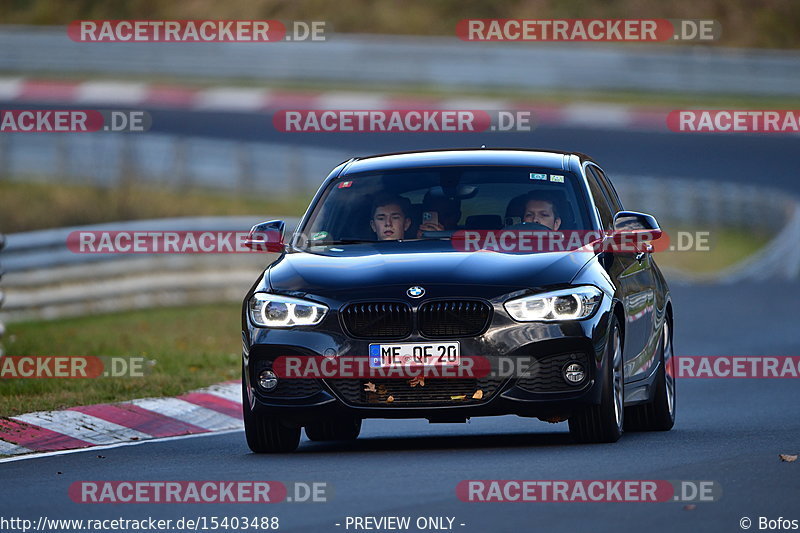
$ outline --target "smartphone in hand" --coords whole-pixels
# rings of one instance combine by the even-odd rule
[[[439,224],[438,217],[438,212],[434,211],[424,211],[422,217],[424,223]]]

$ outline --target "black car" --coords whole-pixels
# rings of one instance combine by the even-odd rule
[[[500,232],[595,233],[600,242],[645,230],[654,239],[661,234],[654,217],[625,210],[605,173],[592,159],[580,153],[503,149],[470,149],[393,154],[353,159],[336,167],[323,183],[294,233],[283,243],[283,221],[270,221],[253,227],[252,243],[279,242],[280,253],[246,295],[243,306],[243,406],[247,443],[254,452],[289,452],[298,446],[302,427],[311,440],[357,439],[363,418],[425,418],[432,422],[463,422],[474,416],[514,414],[554,422],[568,421],[571,435],[579,442],[616,442],[625,430],[670,430],[676,417],[672,340],[673,311],[668,287],[652,256],[652,244],[637,241],[635,248],[595,246],[554,250],[491,246],[486,243]],[[454,375],[394,376],[379,371],[402,367],[431,369],[461,366],[471,358],[482,361],[487,371]],[[372,373],[314,373],[321,365],[306,366],[307,374],[288,376],[285,363],[322,361],[332,368],[346,360],[359,361]]]

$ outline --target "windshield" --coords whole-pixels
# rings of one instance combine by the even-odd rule
[[[300,231],[303,238],[296,241],[299,247],[372,243],[447,239],[460,230],[494,230],[526,228],[557,231],[591,229],[591,220],[585,197],[577,177],[567,171],[527,167],[468,166],[464,167],[433,167],[364,173],[344,176],[330,183]]]

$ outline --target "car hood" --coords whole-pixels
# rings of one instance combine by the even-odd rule
[[[548,286],[569,283],[594,254],[583,252],[512,254],[489,251],[470,252],[448,251],[401,251],[361,245],[341,247],[339,251],[303,252],[285,254],[269,268],[269,280],[272,290],[283,292],[296,292],[332,295],[343,292],[398,285],[413,286],[462,285],[496,286],[504,291]]]

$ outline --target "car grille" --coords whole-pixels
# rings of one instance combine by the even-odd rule
[[[462,300],[445,300],[424,303],[417,312],[417,327],[422,335],[432,338],[451,338],[477,336],[484,332],[490,321],[492,309],[488,303],[480,301]],[[401,339],[411,335],[413,328],[412,310],[409,305],[399,302],[368,302],[348,305],[341,312],[342,323],[349,335],[356,338],[379,339]]]
[[[434,301],[423,304],[418,311],[418,326],[421,334],[428,337],[456,337],[475,336],[480,334],[487,328],[491,313],[491,308],[487,303],[479,301]]]
[[[505,379],[496,376],[477,379],[437,379],[427,378],[424,386],[418,385],[412,387],[407,379],[344,379],[328,380],[328,383],[345,402],[352,405],[365,406],[401,407],[405,406],[466,405],[485,402],[496,394]],[[366,391],[368,382],[376,386],[374,392]]]
[[[541,392],[561,392],[573,390],[580,388],[588,382],[588,378],[576,385],[566,382],[563,377],[563,367],[572,362],[581,362],[586,369],[590,371],[586,355],[582,353],[566,353],[537,359],[527,370],[527,375],[518,379],[517,386],[527,391],[536,393]]]
[[[376,302],[372,303],[358,303],[347,306],[341,313],[343,325],[351,336],[358,338],[384,339],[393,338],[404,338],[411,334],[412,328],[412,314],[411,309],[407,304],[394,302]]]

